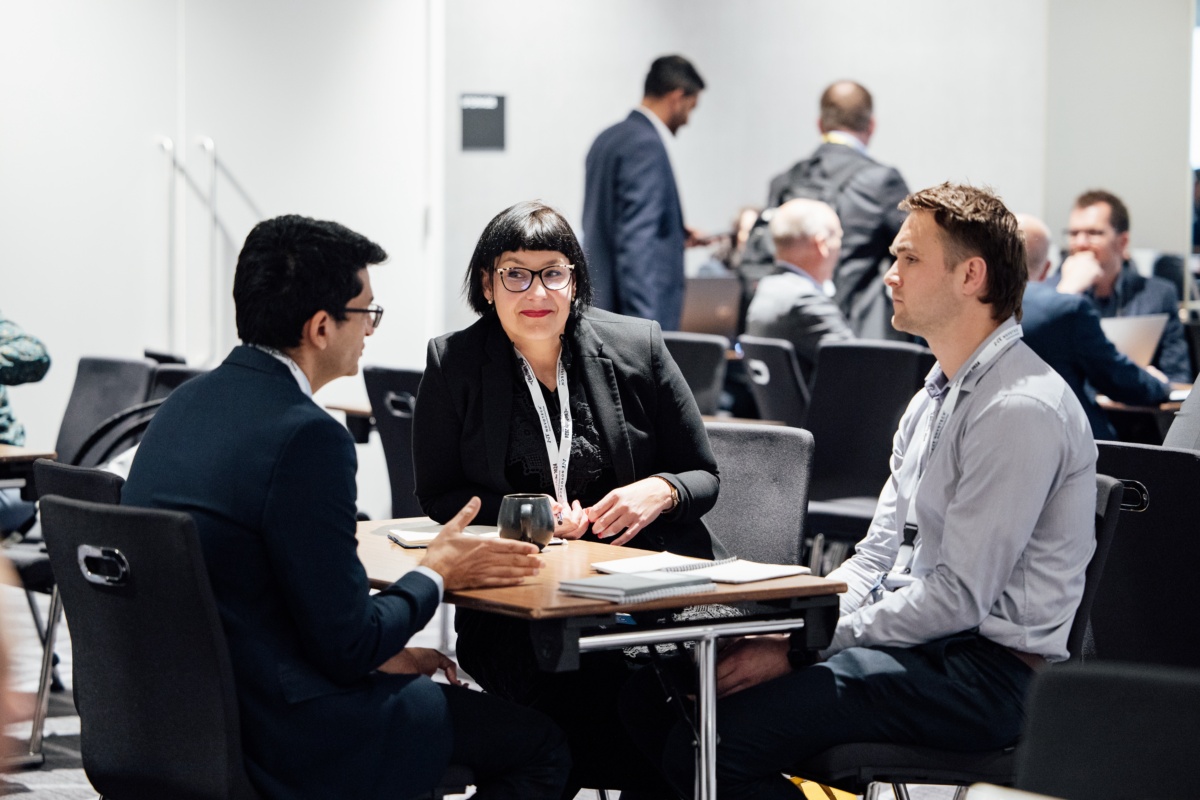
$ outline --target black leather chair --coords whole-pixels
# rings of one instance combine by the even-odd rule
[[[1200,739],[1200,671],[1144,665],[1097,663],[1051,669],[1035,678],[1028,702],[1028,718],[1016,761],[1016,788],[1070,800],[1124,800],[1131,797],[1178,799],[1197,797],[1194,759]]]
[[[100,423],[85,440],[77,452],[74,463],[83,467],[96,467],[106,463],[115,456],[139,443],[155,414],[166,398],[140,403],[117,413]]]
[[[106,798],[186,797],[207,800],[256,800],[259,796],[249,782],[243,766],[238,711],[226,642],[212,595],[194,524],[186,513],[104,505],[48,496],[42,503],[43,531],[72,631],[76,701],[81,721],[81,748],[84,768],[91,785]]]
[[[1091,616],[1091,655],[1097,659],[1196,668],[1200,667],[1200,608],[1194,600],[1195,566],[1200,557],[1200,452],[1147,445],[1099,441],[1098,470],[1118,478],[1126,484],[1126,507],[1105,574],[1098,588]]]
[[[719,409],[720,397],[726,373],[726,354],[730,347],[730,342],[726,337],[712,334],[669,331],[662,334],[668,350],[680,369],[695,399],[702,415],[715,415]]]
[[[42,743],[50,691],[64,688],[54,668],[54,652],[62,605],[43,541],[26,541],[9,546],[5,551],[20,575],[43,648],[37,695],[28,749],[23,753],[13,755],[0,761],[10,767],[39,765],[44,762]],[[119,503],[123,479],[108,472],[64,465],[43,458],[34,463],[35,483],[40,497],[54,495],[115,505]],[[47,618],[43,624],[33,592],[50,594],[51,600]]]
[[[79,360],[74,384],[59,431],[55,450],[61,463],[74,464],[84,442],[100,424],[117,413],[148,400],[156,364],[149,360],[129,360],[93,357],[84,357]]]
[[[777,421],[793,427],[804,427],[810,401],[807,377],[802,374],[793,345],[787,340],[747,335],[741,335],[738,341],[744,355],[743,364],[760,417],[765,420]]]
[[[799,564],[810,470],[813,456],[813,440],[810,432],[794,427],[708,421],[705,426],[720,471],[721,489],[716,505],[704,517],[710,529],[733,556],[766,563]]]
[[[805,425],[812,433],[816,444],[807,528],[808,538],[814,540],[809,563],[815,572],[824,572],[823,543],[830,539],[840,544],[828,566],[836,566],[848,550],[866,534],[880,491],[888,478],[892,442],[901,417],[915,393],[923,386],[925,377],[934,364],[934,356],[927,348],[903,342],[854,341],[833,343],[819,348],[813,380],[811,402]]]
[[[392,497],[392,516],[396,518],[419,516],[424,514],[414,494],[415,486],[412,458],[412,416],[416,396],[422,377],[422,371],[368,366],[363,368],[363,374],[374,418],[384,451],[390,480]]]
[[[165,399],[176,388],[192,378],[205,373],[208,369],[172,363],[173,364],[161,364],[156,368],[147,400],[156,400]]]
[[[896,800],[908,800],[907,783],[957,785],[956,800],[966,797],[966,787],[977,782],[1012,785],[1015,766],[1015,747],[978,753],[946,751],[927,747],[882,743],[852,743],[833,747],[795,766],[793,773],[817,782],[857,794],[864,794],[868,800],[878,797],[883,785],[891,784]],[[1110,556],[1119,516],[1124,526],[1124,515],[1119,513],[1122,507],[1123,485],[1116,479],[1102,474],[1097,476],[1096,513],[1096,548],[1086,570],[1085,589],[1082,600],[1075,614],[1068,640],[1068,649],[1073,660],[1083,657],[1085,633],[1098,588],[1104,586],[1106,564],[1112,564]]]

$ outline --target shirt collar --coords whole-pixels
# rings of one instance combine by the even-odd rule
[[[666,147],[670,150],[670,144],[674,137],[670,130],[660,118],[654,112],[647,108],[639,105],[635,107],[635,110],[641,113],[650,120]]]
[[[867,154],[867,147],[860,139],[848,133],[841,131],[831,131],[823,134],[822,138],[823,142],[844,145],[852,148],[863,154]]]
[[[798,276],[808,281],[817,289],[827,296],[831,296],[830,285],[820,283],[816,278],[801,267],[792,263],[777,259],[776,262],[777,266],[790,273]]]
[[[289,370],[303,393],[311,399],[313,395],[310,381],[294,360],[278,349],[256,344],[250,344],[249,346],[268,354],[284,364]]]

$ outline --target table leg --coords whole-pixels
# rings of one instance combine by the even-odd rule
[[[699,710],[699,739],[697,772],[698,782],[696,796],[697,800],[713,800],[717,797],[716,782],[716,750],[717,742],[716,719],[716,659],[717,641],[715,637],[705,637],[697,640],[696,655],[699,672],[698,692]]]

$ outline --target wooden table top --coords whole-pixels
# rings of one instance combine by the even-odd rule
[[[533,620],[676,608],[691,605],[773,600],[830,595],[846,591],[846,584],[808,575],[802,575],[744,584],[717,584],[716,591],[673,597],[633,604],[620,604],[568,595],[557,589],[560,580],[601,574],[590,568],[592,562],[647,555],[652,551],[578,540],[547,547],[542,554],[544,565],[539,575],[513,587],[446,592],[445,601],[462,607],[488,611]],[[420,563],[425,550],[401,548],[386,539],[385,530],[393,521],[362,521],[358,527],[359,554],[374,588],[383,588]]]
[[[5,444],[0,444],[0,463],[7,464],[31,463],[39,458],[56,459],[56,452]]]
[[[1102,408],[1108,410],[1116,410],[1149,413],[1173,413],[1179,411],[1183,401],[1169,401],[1153,406],[1136,406],[1115,401],[1103,394],[1096,394],[1096,402]],[[1171,391],[1184,390],[1189,391],[1193,388],[1191,384],[1171,383]]]

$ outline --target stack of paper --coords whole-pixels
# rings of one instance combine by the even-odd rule
[[[810,573],[809,568],[795,565],[766,564],[735,558],[730,558],[711,561],[662,552],[650,555],[592,563],[592,567],[601,572],[612,574],[638,574],[653,570],[669,573],[683,573],[705,577],[715,582],[739,584]]]
[[[563,581],[559,585],[559,590],[572,595],[621,603],[639,602],[678,595],[708,592],[716,589],[715,585],[709,578],[687,574],[676,574],[660,572],[649,572],[637,574],[613,574]]]

